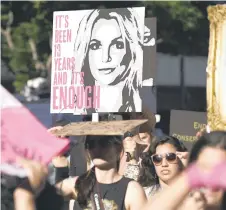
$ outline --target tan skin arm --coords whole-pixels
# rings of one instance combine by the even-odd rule
[[[149,200],[148,204],[142,209],[145,210],[155,209],[162,210],[174,210],[178,208],[179,206],[184,200],[190,191],[191,190],[188,184],[187,178],[185,174],[183,172],[172,184],[169,188],[163,189],[165,190],[161,192],[153,199]]]
[[[24,159],[18,157],[17,162],[27,171],[29,182],[32,188],[36,193],[40,191],[41,190],[46,179],[48,174],[48,171],[46,167],[38,162]],[[34,194],[22,188],[18,187],[14,192],[14,195],[13,193],[15,204],[14,202],[15,208],[17,210],[36,210],[35,201],[35,199]]]
[[[142,209],[145,205],[147,203],[147,199],[145,193],[143,189],[139,183],[135,181],[130,181],[128,185],[125,198],[125,204],[126,210],[135,210]]]
[[[74,186],[75,186],[76,181],[78,177],[72,177],[65,179],[62,181],[56,184],[55,186],[59,191],[60,193],[63,197],[76,200],[77,198],[77,191],[76,191]]]
[[[35,201],[34,197],[31,193],[26,190],[19,188],[14,191],[14,202],[15,210],[36,210]]]

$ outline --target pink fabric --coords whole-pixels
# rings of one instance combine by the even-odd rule
[[[197,164],[194,164],[190,165],[186,171],[187,176],[188,180],[188,183],[191,188],[199,188],[205,186],[205,182],[206,183],[208,178],[208,174],[203,173],[196,165]]]
[[[23,157],[29,159],[40,161],[44,164],[48,164],[54,156],[56,156],[67,149],[70,141],[63,139],[59,139],[55,137],[48,133],[46,129],[26,108],[22,106],[13,107],[0,109],[2,113],[1,122],[1,143],[2,163],[15,163],[17,156]]]
[[[199,169],[195,164],[192,164],[186,171],[189,185],[193,190],[194,188],[207,187],[213,189],[221,189],[226,190],[226,161],[215,166],[211,172],[204,172]]]
[[[224,162],[223,162],[217,165],[211,173],[209,177],[208,182],[209,187],[213,188],[214,189],[222,189],[226,190],[226,161]]]

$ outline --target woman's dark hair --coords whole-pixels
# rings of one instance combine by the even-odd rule
[[[76,182],[75,187],[78,193],[77,197],[77,201],[81,208],[85,208],[86,207],[93,191],[94,186],[96,182],[95,170],[95,166],[88,171],[79,177]],[[111,141],[114,145],[118,146],[121,151],[123,149],[122,140],[122,136],[87,136],[86,139],[85,145],[87,145],[87,142],[92,141],[98,140],[101,141],[101,140],[106,141]],[[120,158],[117,162],[117,169],[119,169],[119,166]]]
[[[198,157],[203,149],[206,147],[218,148],[222,149],[226,151],[226,132],[224,131],[214,131],[210,133],[206,133],[202,136],[199,139],[194,145],[190,153],[189,164],[190,164],[198,159]],[[226,192],[224,192],[221,208],[223,210],[225,210],[226,208]]]
[[[142,159],[141,164],[141,169],[138,181],[143,187],[146,187],[152,185],[159,184],[159,179],[158,181],[157,176],[154,165],[152,161],[151,156],[156,153],[156,150],[159,145],[168,144],[169,144],[173,145],[176,149],[177,151],[181,152],[185,152],[188,150],[187,149],[183,143],[179,140],[176,138],[172,136],[162,136],[160,137],[154,137],[152,145],[149,151],[145,153],[142,154],[141,159]]]

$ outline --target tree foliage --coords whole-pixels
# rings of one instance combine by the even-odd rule
[[[16,74],[15,86],[19,91],[26,81],[34,75],[46,70],[50,71],[51,67],[51,46],[52,26],[53,12],[57,11],[85,9],[102,8],[113,8],[139,6],[146,6],[146,17],[157,17],[157,31],[158,44],[157,48],[158,52],[174,54],[195,55],[207,55],[208,43],[208,24],[206,8],[211,2],[160,2],[155,1],[133,2],[127,2],[123,1],[117,2],[83,2],[63,1],[59,2],[51,1],[33,1],[15,2],[17,1],[7,2],[5,1],[1,3],[1,18],[2,22],[1,31],[2,57]]]

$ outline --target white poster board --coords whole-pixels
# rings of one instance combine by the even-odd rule
[[[51,85],[51,100],[50,113],[72,113],[76,115],[106,112],[141,112],[142,102],[139,91],[142,86],[143,62],[144,19],[145,15],[145,7],[135,7],[133,8],[105,9],[54,12],[53,25],[53,31]]]

